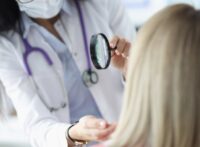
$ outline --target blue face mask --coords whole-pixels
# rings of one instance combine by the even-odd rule
[[[64,2],[64,0],[33,0],[31,1],[26,3],[22,3],[18,1],[19,6],[21,11],[23,11],[29,16],[33,18],[40,18],[47,19],[51,18],[55,16],[60,12]]]

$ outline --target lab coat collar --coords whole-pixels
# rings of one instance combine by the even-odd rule
[[[72,13],[72,6],[73,8],[72,2],[71,4],[69,0],[64,0],[63,8],[62,9],[66,14],[71,15]]]
[[[22,25],[23,31],[23,37],[26,38],[27,38],[28,35],[30,31],[31,27],[37,26],[38,27],[39,25],[31,20],[31,18],[27,16],[28,15],[23,12],[22,13],[22,21],[23,27]],[[72,13],[72,3],[69,2],[69,0],[65,0],[63,6],[63,7],[60,13],[62,14],[64,13],[68,15],[71,15]]]
[[[35,24],[23,11],[22,16],[22,23],[23,27],[22,25],[23,31],[23,38],[27,38],[28,34],[32,25],[33,27]]]

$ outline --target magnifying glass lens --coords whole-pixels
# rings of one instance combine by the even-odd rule
[[[91,39],[90,46],[91,56],[94,66],[98,69],[105,69],[109,66],[111,57],[110,48],[108,40],[104,34],[95,34],[97,35],[93,35]]]
[[[95,48],[96,55],[97,57],[97,61],[99,65],[103,68],[105,68],[109,59],[109,49],[106,42],[103,37],[99,35],[98,37],[97,35],[97,40]]]

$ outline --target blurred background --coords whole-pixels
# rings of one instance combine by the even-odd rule
[[[200,0],[122,0],[128,10],[128,14],[129,13],[134,24],[138,27],[142,25],[146,20],[156,12],[165,7],[168,5],[170,5],[178,3],[186,3],[195,6],[196,8],[200,8]]]
[[[168,5],[170,5],[176,3],[187,3],[192,5],[196,7],[196,8],[200,8],[200,0],[122,0],[124,5],[125,5],[135,26],[138,28],[151,16],[156,12]],[[29,143],[28,145],[28,140],[23,132],[22,128],[17,120],[15,113],[12,109],[12,106],[10,109],[11,114],[4,119],[2,121],[0,118],[0,147],[30,147]]]

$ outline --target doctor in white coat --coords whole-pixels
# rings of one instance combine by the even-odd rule
[[[84,141],[98,140],[102,140],[108,137],[115,127],[112,122],[117,121],[120,110],[123,91],[123,82],[122,77],[130,46],[129,42],[134,38],[135,32],[134,27],[131,23],[129,18],[125,12],[124,8],[119,0],[17,0],[21,11],[23,11],[21,21],[22,34],[10,32],[3,35],[0,39],[0,76],[1,86],[4,90],[6,94],[12,101],[17,111],[17,114],[26,131],[29,136],[31,143],[34,147],[64,147],[72,145],[75,143],[84,143]],[[88,49],[89,39],[92,35],[98,33],[105,33],[110,39],[110,45],[113,47],[117,46],[117,50],[113,55],[112,60],[113,66],[106,70],[97,71],[92,65],[89,59]],[[91,70],[98,78],[98,82],[93,84],[84,82],[84,74]],[[79,123],[72,125],[75,121],[80,119]],[[94,115],[92,116],[82,117],[86,115]],[[102,119],[97,119],[96,117],[105,119],[106,121]],[[42,51],[35,50],[33,49],[41,49]]]

